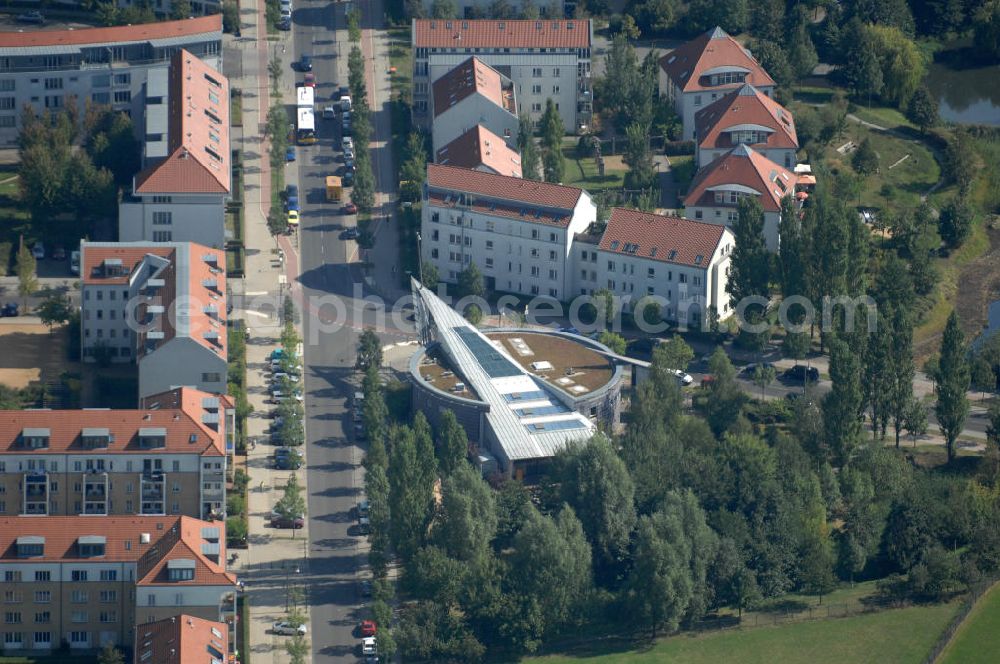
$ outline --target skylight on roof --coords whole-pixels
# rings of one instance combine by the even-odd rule
[[[615,252],[618,248],[620,244],[618,240],[613,240],[610,245],[610,249]]]
[[[669,251],[668,259],[670,260],[674,260],[677,254],[677,250],[673,249]]]
[[[700,254],[696,256],[695,261],[695,265],[699,265],[702,263],[703,259],[703,255]]]

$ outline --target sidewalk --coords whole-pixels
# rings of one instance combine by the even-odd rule
[[[236,40],[227,35],[225,67],[232,86],[243,91],[243,127],[233,127],[231,137],[232,148],[239,149],[243,156],[246,259],[244,278],[230,280],[231,292],[247,301],[256,296],[271,296],[276,304],[282,296],[297,292],[298,253],[285,236],[278,243],[286,257],[283,265],[276,261],[276,243],[267,228],[266,219],[270,201],[270,168],[266,143],[260,135],[270,101],[270,84],[267,66],[272,45],[267,39],[263,0],[241,1],[242,39]],[[238,552],[239,558],[231,567],[245,583],[250,605],[250,657],[253,664],[286,664],[290,659],[284,647],[290,637],[270,633],[271,624],[285,618],[289,587],[296,587],[295,576],[305,573],[308,565],[308,525],[300,531],[274,530],[265,523],[291,472],[271,469],[269,445],[257,445],[247,453],[245,465],[249,476],[248,503],[250,549]],[[234,310],[232,318],[243,318],[251,334],[247,346],[247,393],[254,410],[247,422],[248,439],[263,438],[268,427],[267,380],[264,372],[267,356],[279,343],[281,325],[276,312]],[[290,70],[285,69],[283,87],[291,89],[295,84]],[[280,33],[278,43],[289,43],[291,33]],[[297,471],[301,485],[305,485],[305,471]],[[308,596],[304,587],[304,603],[308,609]]]

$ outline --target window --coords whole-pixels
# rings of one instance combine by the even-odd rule
[[[533,85],[532,88],[531,92],[536,95],[541,94],[541,85]]]
[[[679,273],[679,275],[678,279],[679,283],[687,283],[687,275],[683,273]]]
[[[531,276],[535,276],[535,277],[539,276],[540,271],[538,267],[536,266],[532,266],[531,269]]]
[[[221,381],[221,374],[217,372],[210,372],[206,373],[202,373],[202,382],[211,382],[216,383]],[[180,469],[179,468],[174,470],[175,472]],[[178,465],[180,463],[175,461]]]
[[[49,571],[35,570],[35,582],[49,582],[51,579],[51,572]]]
[[[558,297],[557,292],[557,290],[553,288],[550,288],[548,292],[550,297],[556,298]]]
[[[560,68],[553,68],[552,73],[553,77],[558,77],[561,75],[560,70]]]
[[[172,213],[168,211],[159,211],[153,212],[152,219],[153,225],[168,225],[172,224]]]
[[[112,603],[117,601],[117,591],[113,590],[105,590],[100,592],[100,602],[105,603]]]
[[[45,108],[50,109],[58,109],[63,107],[63,96],[59,95],[52,96],[45,96]]]
[[[5,613],[5,624],[20,624],[22,621],[21,612],[9,611]]]
[[[557,255],[556,251],[550,249],[549,254],[549,259],[550,261],[554,261],[557,259]]]
[[[5,603],[20,603],[23,599],[23,595],[21,592],[8,590],[4,594],[4,599]]]
[[[51,632],[33,632],[33,641],[35,646],[40,648],[47,645],[51,645]]]
[[[492,240],[486,240],[485,247],[486,245],[486,249],[491,250],[494,248]]]
[[[71,596],[71,602],[75,604],[82,604],[88,602],[88,592],[81,590],[73,590]]]
[[[15,89],[15,85],[16,81],[13,79],[5,79],[0,81],[0,92],[13,92]]]
[[[647,273],[647,277],[650,278],[655,278],[655,268],[649,267]]]
[[[63,79],[58,77],[54,78],[46,78],[44,85],[46,90],[63,90]]]
[[[702,96],[700,95],[695,95],[694,98],[694,105],[697,106],[701,106],[702,102]]]
[[[616,288],[616,284],[614,280],[608,280],[607,285],[608,283],[608,289],[613,290]]]
[[[101,611],[99,614],[99,622],[104,623],[112,623],[117,622],[117,611]]]
[[[695,211],[695,219],[699,220],[703,218],[703,211],[699,209]]]
[[[71,621],[74,623],[84,623],[88,622],[88,613],[85,611],[72,611]]]
[[[4,116],[0,116],[0,127],[10,128],[16,126],[16,117],[12,115],[6,115]]]
[[[88,575],[87,570],[72,570],[71,576],[71,580],[75,582],[83,582],[87,581],[87,577]]]
[[[100,570],[100,581],[117,581],[117,570]]]
[[[46,624],[51,622],[51,612],[47,611],[42,612],[36,612],[34,622],[38,624]]]
[[[87,644],[89,641],[89,634],[85,631],[72,631],[70,634],[70,639],[71,643],[82,644]]]
[[[91,78],[91,83],[92,87],[99,88],[110,87],[110,75],[106,74],[102,74],[100,75],[96,75]]]
[[[485,258],[485,267],[488,268],[493,268],[494,266],[494,262],[492,257],[489,257]]]
[[[165,196],[160,195],[151,197],[154,204],[169,204],[173,201],[171,196]]]
[[[129,85],[131,80],[131,74],[129,73],[114,74],[114,86],[122,86]]]
[[[533,68],[532,71],[532,77],[537,78],[542,77],[542,68],[538,67],[540,68]]]
[[[18,632],[6,632],[4,636],[4,646],[16,649],[22,648],[22,634]]]
[[[609,260],[607,263],[607,270],[610,272],[615,272],[616,270],[616,265],[613,261]]]
[[[16,101],[15,97],[0,97],[0,110],[14,110],[16,106]]]
[[[120,90],[114,92],[114,103],[129,103],[131,100],[131,92],[128,90]]]
[[[556,95],[560,94],[560,86],[556,85],[554,85],[552,89],[552,93]]]
[[[540,112],[541,110],[541,104],[539,103],[532,103],[531,108],[532,112]]]
[[[21,571],[13,571],[9,570],[4,572],[4,581],[8,583],[15,582],[19,582],[22,580]]]
[[[531,286],[530,291],[532,295],[537,295],[539,294],[539,290],[538,286]]]
[[[172,242],[172,232],[168,231],[153,231],[153,242]]]

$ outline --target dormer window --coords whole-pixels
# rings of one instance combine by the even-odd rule
[[[44,555],[44,550],[45,538],[41,536],[22,536],[17,538],[16,543],[17,556],[21,558],[32,557],[40,557]]]
[[[126,274],[124,266],[121,259],[116,259],[108,258],[103,261],[102,266],[102,272],[104,277],[116,277],[123,276]]]
[[[49,447],[50,433],[50,429],[46,428],[25,428],[22,432],[22,436],[23,446],[29,449],[43,449]]]
[[[218,292],[218,283],[216,279],[212,278],[202,280],[202,286],[208,289]]]
[[[194,579],[195,573],[195,561],[192,559],[175,559],[167,562],[168,580],[172,582],[189,581]]]
[[[82,446],[86,449],[107,448],[111,441],[111,437],[110,430],[106,428],[83,428],[81,431],[81,440]]]
[[[77,548],[79,556],[83,558],[100,557],[105,555],[106,549],[106,536],[92,535],[88,536],[82,536],[77,539]]]
[[[166,428],[160,427],[145,427],[139,429],[138,435],[140,447],[144,449],[155,449],[165,447],[166,441]]]

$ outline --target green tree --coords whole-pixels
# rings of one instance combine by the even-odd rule
[[[538,180],[540,172],[540,157],[538,147],[534,139],[534,124],[529,115],[522,113],[519,118],[519,130],[517,140],[518,148],[521,154],[522,173],[524,178],[528,180]]]
[[[737,305],[746,298],[754,297],[768,299],[769,293],[770,266],[771,258],[765,243],[764,232],[764,212],[757,197],[747,196],[741,198],[738,206],[737,219],[734,224],[735,248],[732,255],[729,279],[725,288]],[[753,325],[763,323],[767,307],[760,304],[753,304],[743,309],[744,320],[739,322]],[[741,326],[740,335],[743,344],[762,348],[767,338],[766,333],[753,333]]]
[[[915,375],[915,368],[913,354],[913,330],[912,323],[907,312],[898,307],[894,312],[892,322],[891,341],[889,352],[890,382],[889,414],[893,423],[896,447],[899,447],[901,433],[906,427],[906,421],[913,397],[913,382]]]
[[[465,561],[475,560],[489,555],[491,542],[496,534],[498,523],[493,491],[471,464],[462,463],[442,482],[440,506],[433,530],[434,540],[453,558]]]
[[[171,0],[171,7],[170,18],[174,20],[181,20],[190,18],[192,15],[192,8],[189,0]]]
[[[464,465],[468,454],[468,439],[465,429],[459,424],[453,411],[445,410],[442,414],[436,442],[436,448],[438,463],[442,476],[448,477],[458,468]]]
[[[555,103],[550,97],[546,101],[544,113],[540,121],[541,139],[542,147],[547,151],[557,151],[561,153],[562,141],[565,132],[563,122]]]
[[[304,517],[306,513],[306,502],[297,478],[295,473],[289,475],[287,482],[284,488],[283,495],[275,505],[274,510],[283,520],[292,520]],[[292,528],[294,537],[296,529]]]
[[[879,158],[869,138],[866,137],[861,143],[852,156],[851,162],[852,166],[856,172],[863,176],[867,176],[877,173],[879,168]]]
[[[956,248],[961,246],[971,233],[974,221],[974,212],[965,196],[958,194],[947,202],[940,212],[939,219],[939,233],[942,239],[949,248]]]
[[[922,83],[926,70],[926,65],[924,59],[915,43],[911,40],[898,28],[887,25],[867,25],[862,28],[872,39],[879,57],[884,85],[882,96],[885,100],[896,105],[902,109],[906,109],[910,99]]]
[[[22,299],[22,307],[26,312],[27,308],[27,298],[35,292],[38,288],[38,280],[36,274],[36,269],[37,265],[34,256],[22,238],[16,260],[16,271],[18,279],[18,292]]]
[[[975,13],[972,20],[974,43],[977,49],[987,58],[995,60],[1000,57],[1000,0],[986,0]]]
[[[938,396],[935,411],[940,430],[946,441],[948,461],[952,461],[955,456],[955,444],[964,427],[965,421],[969,411],[969,403],[966,395],[970,384],[970,370],[963,333],[960,327],[957,313],[953,311],[949,317],[942,339],[938,369],[935,378]]]
[[[912,398],[907,407],[904,422],[904,428],[911,437],[912,444],[915,446],[917,437],[924,435],[927,431],[928,427],[928,417],[927,408],[923,402],[916,398]]]
[[[608,347],[613,352],[619,355],[624,355],[626,351],[626,341],[620,334],[605,330],[599,336],[598,341]]]
[[[388,474],[390,486],[390,513],[392,517],[390,524],[393,543],[397,551],[407,560],[423,542],[431,515],[433,500],[434,469],[435,463],[432,451],[430,460],[424,458],[413,430],[403,427],[396,427],[391,435],[392,441]]]
[[[655,369],[661,366],[671,370],[686,372],[690,363],[694,358],[694,351],[679,334],[675,333],[672,338],[655,346],[652,355],[652,361]]]
[[[286,652],[289,656],[291,664],[305,664],[309,651],[309,646],[304,637],[300,634],[296,634],[284,644]]]
[[[745,395],[736,380],[736,372],[724,350],[718,346],[711,356],[709,362],[709,373],[712,377],[712,381],[708,383],[707,394],[700,407],[712,431],[717,437],[721,437],[737,420],[746,399]]]
[[[634,122],[626,128],[626,144],[623,160],[629,169],[625,177],[625,189],[645,189],[657,186],[656,178],[650,146],[649,127]]]
[[[239,30],[241,26],[238,2],[228,0],[223,3],[223,26],[224,32],[231,34],[235,34]]]
[[[564,158],[560,150],[556,150],[546,149],[543,154],[542,161],[545,181],[555,183],[562,183],[564,178],[565,164]]]
[[[823,399],[822,405],[825,439],[837,463],[843,464],[848,462],[859,440],[860,430],[859,414],[863,396],[860,380],[861,373],[860,360],[846,342],[838,338],[830,338],[830,362],[829,367],[832,389]]]
[[[467,297],[483,297],[485,294],[485,289],[481,272],[478,267],[474,262],[470,262],[468,266],[458,273],[456,288],[456,297],[460,299]]]
[[[439,282],[439,274],[436,265],[428,261],[424,261],[421,266],[421,278],[424,286],[429,289],[436,290]]]
[[[874,38],[864,30],[862,26],[858,25],[853,39],[850,43],[845,71],[845,76],[849,86],[856,96],[867,96],[869,108],[873,96],[878,97],[883,92],[885,85],[882,68],[876,44]]]
[[[796,16],[792,19],[796,25],[790,32],[787,43],[788,59],[797,78],[800,79],[810,75],[819,61],[816,49],[808,32],[809,18],[804,5],[800,4],[795,6]]]
[[[97,660],[98,664],[125,664],[124,654],[113,645],[107,642],[104,646],[98,656]]]
[[[907,116],[922,132],[926,132],[930,128],[936,126],[940,120],[937,100],[925,85],[921,85],[916,90],[911,98],[907,108]]]
[[[355,368],[363,371],[367,371],[369,367],[381,368],[383,360],[382,342],[376,332],[370,328],[366,328],[359,336]]]
[[[762,66],[779,86],[786,87],[793,85],[796,79],[796,74],[791,65],[787,53],[778,42],[767,40],[759,40],[752,42],[751,47],[752,52]]]
[[[458,17],[458,9],[454,0],[433,0],[430,12],[430,17],[436,19],[454,19]]]
[[[971,186],[982,166],[972,139],[967,131],[959,129],[954,131],[945,148],[944,161],[944,170],[950,174],[953,181],[957,184],[960,197],[968,196]]]
[[[408,136],[404,150],[405,160],[401,168],[400,175],[401,180],[416,183],[416,196],[408,200],[415,200],[419,199],[420,186],[423,184],[426,174],[427,157],[424,136],[418,132],[411,132]]]
[[[740,34],[750,25],[750,12],[749,3],[745,0],[693,0],[689,5],[687,18],[692,32],[703,32],[712,29],[716,26],[720,26],[727,32],[731,34]]]
[[[265,131],[270,141],[270,163],[273,168],[283,168],[285,157],[285,152],[289,144],[289,123],[287,114],[281,103],[276,103],[268,110]]]
[[[630,21],[631,15],[623,15],[620,30],[628,39],[634,41],[640,38],[640,28],[647,33],[662,33],[668,31],[674,27],[680,15],[680,4],[675,0],[646,0],[636,7],[636,21]]]
[[[766,387],[771,384],[776,378],[776,371],[774,367],[770,365],[758,364],[755,369],[753,375],[753,381],[761,390],[761,399],[764,400]]]
[[[47,326],[51,331],[54,325],[60,325],[68,321],[72,314],[73,309],[71,301],[67,295],[58,291],[50,291],[44,300],[38,308],[37,312],[43,324]]]
[[[636,518],[634,507],[634,487],[627,469],[607,438],[597,434],[584,443],[567,446],[557,454],[554,474],[560,479],[562,499],[576,510],[584,531],[593,546],[595,562],[600,578],[611,579],[627,555],[630,537]]]

